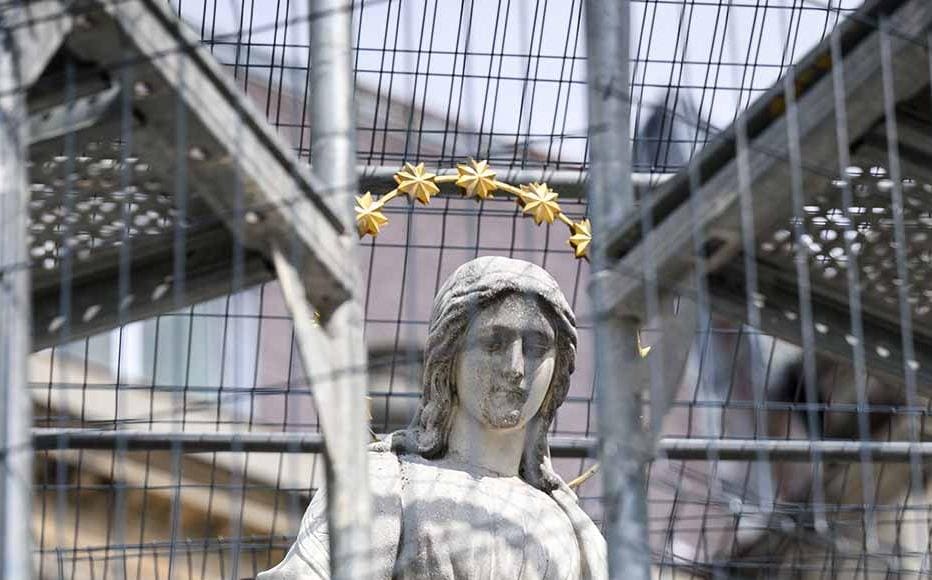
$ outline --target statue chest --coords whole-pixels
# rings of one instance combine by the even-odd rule
[[[401,535],[395,569],[395,578],[469,579],[492,578],[556,580],[580,578],[580,555],[574,529],[568,517],[554,499],[517,477],[482,476],[418,460],[402,461],[402,518]]]

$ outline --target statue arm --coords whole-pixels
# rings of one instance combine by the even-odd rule
[[[390,452],[371,452],[369,456],[369,475],[373,509],[372,526],[373,552],[373,573],[370,578],[388,580],[392,578],[401,530],[401,481],[397,456]],[[258,575],[255,580],[326,580],[330,579],[329,538],[326,509],[326,492],[322,487],[314,496],[303,517],[296,541],[289,550],[282,562],[272,569]]]
[[[289,550],[282,562],[273,568],[257,575],[256,580],[326,580],[330,578],[329,555],[329,536],[326,509],[326,491],[320,488],[313,497],[302,519],[296,541]]]

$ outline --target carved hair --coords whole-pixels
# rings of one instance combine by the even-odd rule
[[[393,437],[393,447],[400,452],[418,453],[426,458],[442,457],[446,452],[457,398],[455,379],[455,363],[470,324],[478,312],[511,294],[534,296],[555,331],[556,360],[550,386],[538,412],[528,423],[525,449],[522,456],[519,474],[527,482],[544,491],[550,491],[563,484],[550,465],[547,436],[554,414],[566,398],[575,364],[577,336],[574,316],[556,281],[544,270],[531,263],[499,257],[482,257],[464,264],[449,277],[438,293],[434,303],[426,346],[423,384],[424,390],[418,410],[408,430]]]

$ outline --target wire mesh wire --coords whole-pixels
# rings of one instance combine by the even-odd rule
[[[314,402],[315,369],[301,368],[290,317],[277,282],[248,277],[249,249],[230,241],[228,293],[33,354],[28,377],[37,429],[104,431],[130,429],[162,434],[169,446],[156,450],[72,449],[64,435],[36,454],[33,519],[39,577],[248,577],[277,562],[294,539],[303,509],[325,477],[318,454],[245,451],[194,452],[169,445],[183,433],[318,433],[320,426]],[[470,157],[488,160],[493,168],[562,171],[567,186],[584,181],[588,165],[585,18],[583,1],[529,0],[369,0],[354,3],[357,154],[363,175],[423,161],[430,169],[450,168]],[[863,453],[832,461],[811,450],[806,461],[727,459],[710,452],[703,459],[658,458],[650,465],[648,495],[651,553],[658,577],[882,577],[927,573],[929,544],[929,509],[922,462],[879,463]],[[632,2],[630,83],[632,166],[644,204],[709,144],[728,137],[726,129],[772,87],[782,85],[799,60],[860,6],[858,1],[638,1]],[[419,398],[422,354],[433,295],[453,268],[478,255],[506,255],[540,264],[557,278],[579,318],[581,362],[550,435],[591,445],[597,435],[592,363],[585,356],[594,351],[588,263],[574,259],[562,229],[535,225],[508,199],[475,200],[441,196],[428,205],[399,204],[386,208],[390,223],[377,238],[363,238],[357,259],[362,282],[372,430],[384,434],[407,424]],[[851,331],[851,361],[815,354],[814,344],[834,330],[808,312],[804,300],[784,318],[813,328],[798,346],[762,333],[746,313],[709,314],[709,331],[694,343],[666,415],[650,428],[662,440],[923,441],[929,402],[867,366],[856,345],[868,342]],[[201,183],[187,183],[186,166],[203,160],[182,107],[161,121],[175,125],[179,152],[165,182],[136,202],[93,195],[53,207],[42,201],[67,186],[146,191],[145,157],[157,144],[137,134],[132,99],[146,96],[146,82],[123,78],[127,90],[113,100],[123,122],[96,146],[65,135],[58,150],[30,149],[30,163],[48,174],[48,183],[33,183],[31,256],[34,269],[53,271],[67,305],[71,260],[93,259],[96,235],[72,253],[50,243],[57,228],[81,228],[68,215],[106,215],[112,234],[98,236],[124,263],[120,300],[138,286],[128,265],[145,254],[135,235],[208,215],[194,196]],[[929,292],[918,278],[915,297],[898,295],[897,248],[911,247],[910,266],[927,267],[928,185],[915,181],[905,189],[909,241],[895,235],[889,191],[900,170],[885,156],[806,170],[823,180],[795,184],[800,219],[764,234],[750,233],[751,255],[785,265],[808,245],[814,266],[798,272],[848,288],[852,244],[875,242],[891,255],[876,253],[860,269],[887,305],[907,302],[918,326],[929,309]],[[191,27],[222,68],[302,160],[310,158],[309,15],[305,2],[173,0],[170,8]],[[86,63],[67,53],[54,60],[67,104],[97,91]],[[601,523],[601,488],[596,477],[577,489],[584,509]],[[558,471],[569,481],[592,466],[595,460],[580,453],[554,460]],[[881,241],[851,237],[850,209],[859,206],[866,215]],[[731,184],[751,206],[769,203],[743,178]],[[574,219],[587,216],[586,200],[561,198],[562,211]],[[157,195],[172,188],[193,194],[180,207]],[[244,228],[256,207],[241,205],[233,210]],[[864,203],[840,198],[838,178]],[[878,17],[859,13],[862,26],[877,31]],[[29,105],[40,108],[42,93],[34,90]],[[185,54],[181,44],[159,58]],[[790,152],[790,167],[806,166]],[[759,266],[744,261],[745,277]]]

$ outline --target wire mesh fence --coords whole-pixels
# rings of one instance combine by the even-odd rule
[[[378,436],[406,426],[417,407],[432,300],[446,276],[477,255],[505,255],[542,265],[558,282],[579,318],[579,365],[550,432],[555,469],[569,482],[593,470],[598,430],[590,267],[557,224],[536,225],[504,194],[479,201],[455,195],[387,206],[380,235],[362,237],[356,254],[336,255],[326,247],[339,216],[307,167],[312,143],[310,29],[316,15],[306,2],[217,0],[121,1],[6,4],[0,9],[7,37],[42,23],[67,26],[36,63],[32,79],[15,86],[28,112],[13,122],[27,134],[28,222],[26,263],[4,262],[4,270],[27,269],[32,274],[33,342],[27,376],[36,447],[31,492],[34,565],[39,578],[251,577],[277,563],[294,540],[304,509],[326,477],[315,389],[333,380],[331,365],[303,365],[292,315],[264,251],[267,238],[291,240],[293,253],[312,256],[322,281],[310,290],[326,324],[329,303],[358,275],[367,362],[368,396],[372,432]],[[705,1],[638,0],[630,3],[631,171],[638,201],[633,217],[605,235],[624,281],[617,294],[647,307],[641,329],[649,404],[642,415],[652,443],[646,496],[652,572],[657,578],[879,578],[926,575],[929,568],[926,326],[932,303],[928,158],[930,10],[920,1],[791,0]],[[357,155],[362,192],[386,195],[402,163],[421,164],[443,176],[473,158],[517,182],[546,181],[560,194],[560,212],[574,222],[589,217],[585,188],[589,168],[586,3],[579,0],[363,0],[352,3]],[[583,510],[602,524],[602,482],[584,475],[576,488]],[[314,218],[301,212],[313,197]]]

